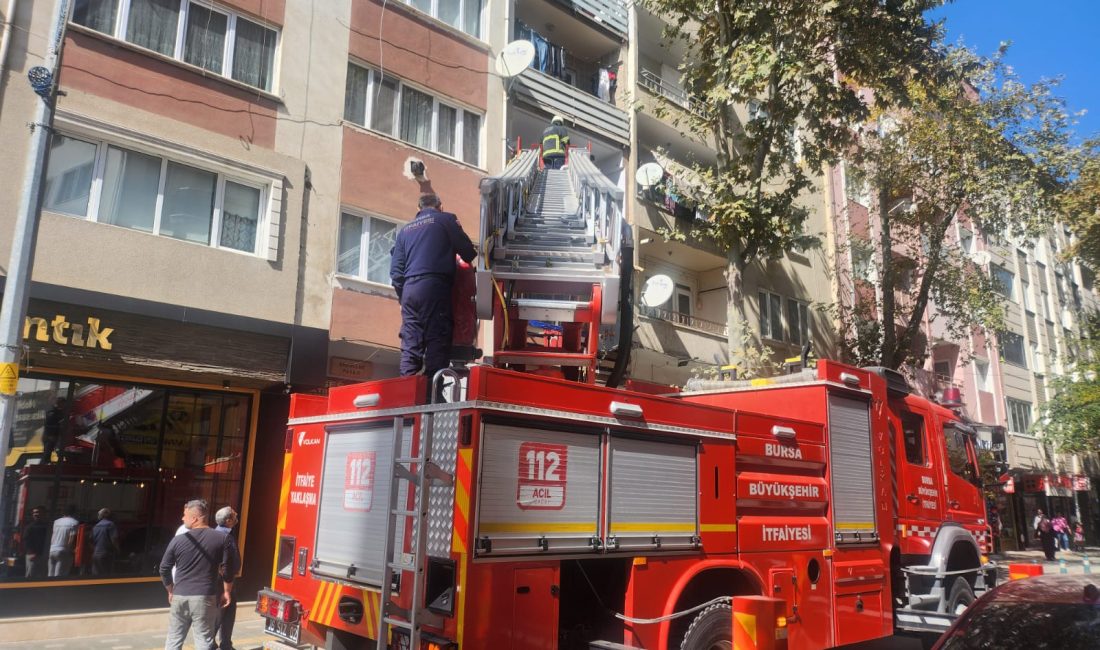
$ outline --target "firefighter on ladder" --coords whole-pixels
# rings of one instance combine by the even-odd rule
[[[564,119],[559,115],[554,115],[550,125],[544,130],[542,138],[542,157],[545,169],[561,169],[566,159],[566,153],[569,143],[569,135],[564,126]]]
[[[435,193],[421,193],[419,201],[419,211],[414,219],[399,231],[392,250],[390,276],[401,306],[402,324],[400,332],[401,354],[399,369],[402,376],[424,373],[431,379],[438,370],[448,367],[453,328],[452,289],[456,269],[455,254],[468,263],[476,257],[475,247],[453,213],[443,212],[440,198]]]

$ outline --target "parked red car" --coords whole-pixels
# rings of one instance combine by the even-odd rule
[[[1007,582],[986,593],[972,605],[938,641],[932,650],[1017,649],[1095,650],[1100,647],[1100,575],[1058,575],[1039,576]]]

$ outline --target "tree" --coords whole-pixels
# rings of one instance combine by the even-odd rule
[[[1088,141],[1083,148],[1083,161],[1080,166],[1080,172],[1071,185],[1064,204],[1064,213],[1069,224],[1079,239],[1069,253],[1079,257],[1095,271],[1100,271],[1100,137]]]
[[[1068,373],[1053,379],[1054,396],[1043,406],[1039,427],[1061,452],[1100,452],[1100,314],[1092,314],[1084,324],[1073,364]]]
[[[993,58],[984,58],[960,46],[940,48],[940,73],[934,78],[910,78],[908,93],[911,104],[902,110],[877,106],[861,131],[848,168],[854,180],[871,188],[874,235],[867,243],[873,250],[878,283],[873,297],[848,305],[842,319],[847,329],[845,348],[860,361],[893,368],[922,362],[928,346],[921,338],[926,319],[938,320],[949,340],[967,340],[975,328],[991,333],[1001,328],[1005,305],[995,279],[961,246],[953,228],[960,219],[975,235],[992,242],[1025,241],[1043,233],[1058,215],[1066,182],[1075,166],[1075,151],[1070,142],[1069,117],[1063,100],[1053,94],[1057,83],[1045,80],[1031,85],[1022,84],[1004,60],[1005,46]]]
[[[748,3],[731,0],[642,0],[645,6],[670,24],[665,37],[683,40],[687,53],[680,67],[683,84],[693,92],[693,112],[683,118],[682,125],[716,149],[717,164],[693,166],[705,190],[695,197],[706,219],[696,224],[692,236],[716,242],[726,253],[728,343],[733,364],[747,322],[742,284],[743,273],[751,262],[813,244],[813,238],[802,232],[808,209],[796,201],[809,189],[825,163],[853,144],[851,125],[866,119],[870,111],[858,88],[874,88],[881,103],[896,101],[907,89],[903,79],[925,65],[938,28],[924,19],[924,12],[942,4],[944,0],[894,0],[885,3],[862,0],[762,0]],[[846,81],[836,72],[843,69]]]

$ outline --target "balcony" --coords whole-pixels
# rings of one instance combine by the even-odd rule
[[[696,115],[701,115],[700,109],[695,105],[687,92],[663,79],[659,73],[644,68],[640,70],[639,85],[654,94],[667,100]]]
[[[619,0],[575,0],[571,2],[567,0],[559,0],[560,3],[571,7],[576,12],[586,16],[591,20],[605,27],[625,39],[628,31],[628,15],[626,5]]]
[[[639,313],[643,316],[676,324],[685,327],[725,338],[728,334],[728,327],[724,324],[662,308],[640,306]]]
[[[561,115],[565,118],[568,126],[573,125],[623,145],[629,145],[629,116],[625,111],[555,77],[527,68],[516,79],[514,89],[515,95],[519,101],[546,113]],[[579,144],[579,138],[574,143]]]

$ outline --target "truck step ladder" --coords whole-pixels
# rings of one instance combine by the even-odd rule
[[[622,191],[601,173],[584,149],[572,148],[566,169],[541,169],[538,148],[520,152],[500,175],[482,180],[482,251],[477,272],[478,318],[494,321],[493,361],[496,365],[524,369],[558,369],[562,376],[595,383],[600,376],[599,358],[616,343],[603,327],[617,323],[621,272],[631,268],[632,260],[619,260],[623,226]]]
[[[431,461],[434,413],[429,412],[422,415],[419,436],[419,453],[412,451],[410,456],[403,457],[404,420],[401,416],[394,418],[392,452],[393,463],[382,581],[377,640],[379,649],[388,647],[391,628],[403,629],[409,634],[411,648],[419,648],[423,626],[442,627],[442,618],[421,606],[425,591],[425,574],[427,534],[426,530],[429,504],[428,491],[432,485],[450,485],[454,477]],[[403,585],[394,590],[394,578],[405,572],[412,574],[411,603],[409,608],[402,607],[393,601],[395,595],[400,595]],[[404,548],[404,534],[397,540],[400,519],[412,523],[410,546],[411,553],[402,553],[401,561],[395,561],[395,548]],[[406,496],[406,503],[399,503],[401,492],[399,488],[403,481],[410,491]],[[412,510],[406,509],[410,495],[414,505]]]

